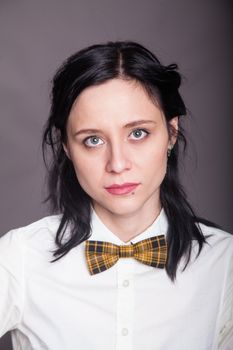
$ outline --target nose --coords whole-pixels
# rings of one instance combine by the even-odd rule
[[[117,143],[118,144],[112,144],[109,148],[108,156],[106,164],[106,172],[122,173],[123,171],[131,169],[131,162],[129,158],[129,154],[126,149],[125,145]]]

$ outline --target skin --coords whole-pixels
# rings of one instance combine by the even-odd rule
[[[123,241],[127,242],[142,232],[153,223],[161,210],[160,195],[160,186],[166,173],[167,163],[167,149],[177,141],[174,133],[169,136],[167,124],[163,112],[156,103],[153,102],[138,82],[119,79],[112,79],[100,85],[86,88],[78,97],[71,110],[67,124],[67,143],[63,145],[65,152],[73,163],[77,178],[80,184],[93,200],[93,206],[97,214],[107,227]],[[139,183],[136,189],[128,194],[120,195],[114,195],[107,192],[105,187],[115,184],[130,183]],[[178,118],[174,117],[170,122],[174,129],[178,129]]]

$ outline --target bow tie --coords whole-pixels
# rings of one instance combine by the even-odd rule
[[[85,251],[88,268],[91,275],[97,274],[106,270],[113,266],[121,257],[126,258],[132,257],[145,264],[154,267],[160,268],[164,268],[166,263],[167,255],[167,246],[164,234],[143,240],[135,244],[118,246],[118,245],[106,242],[98,241],[86,240],[85,245]]]

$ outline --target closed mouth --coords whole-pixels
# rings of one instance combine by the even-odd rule
[[[113,184],[105,188],[108,192],[112,194],[119,195],[127,194],[133,191],[139,184],[140,183],[125,183],[120,185],[118,184]]]

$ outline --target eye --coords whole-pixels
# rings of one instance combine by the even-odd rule
[[[130,138],[134,140],[139,140],[145,138],[149,133],[149,132],[143,129],[136,129],[132,131],[130,135]]]
[[[104,143],[103,140],[102,141],[99,137],[95,136],[90,136],[92,137],[89,137],[84,140],[84,144],[88,147],[95,147],[103,144]]]

